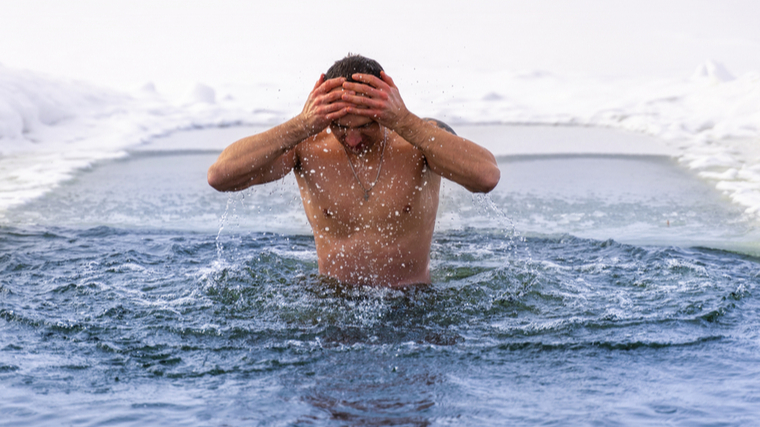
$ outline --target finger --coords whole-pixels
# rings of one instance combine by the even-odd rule
[[[330,121],[333,121],[342,117],[348,114],[348,108],[343,108],[339,110],[330,114],[326,114],[325,118]]]
[[[336,102],[334,103],[328,104],[321,106],[316,109],[316,113],[319,115],[323,115],[331,113],[341,109],[347,108],[352,106],[352,104],[345,102]]]
[[[324,81],[325,73],[321,74],[315,85],[312,90],[313,91],[317,89]]]
[[[343,95],[348,92],[340,91],[332,91],[326,94],[322,95],[321,95],[318,101],[325,104],[331,103],[341,99]]]
[[[372,108],[381,109],[385,103],[382,101],[374,100],[374,99],[363,96],[349,95],[344,94],[342,97],[342,100],[350,103],[361,106],[366,106]]]
[[[347,113],[357,115],[369,117],[377,119],[382,115],[382,110],[363,108],[354,106],[347,108]]]
[[[383,81],[387,84],[392,87],[396,87],[396,86],[392,78],[383,71],[381,71],[381,76]]]
[[[357,81],[370,85],[377,88],[382,88],[387,85],[382,80],[377,77],[373,75],[369,74],[356,73],[352,75],[352,78]]]
[[[336,78],[327,80],[323,80],[321,84],[314,92],[316,94],[323,94],[328,93],[336,87],[340,86],[345,79],[346,78],[340,77]]]
[[[366,84],[360,83],[345,82],[342,88],[352,91],[366,95],[373,98],[387,99],[387,93],[381,90],[376,89]]]
[[[338,77],[331,79],[327,80],[323,83],[322,88],[323,92],[326,93],[331,91],[337,87],[341,86],[344,81],[347,80],[343,77]]]

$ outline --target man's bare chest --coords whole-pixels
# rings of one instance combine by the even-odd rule
[[[414,152],[390,149],[385,154],[381,162],[353,163],[343,150],[331,150],[320,146],[303,156],[299,166],[295,171],[305,210],[313,228],[346,235],[365,230],[372,230],[390,232],[394,230],[400,232],[425,218],[434,217],[437,209],[438,180],[426,169],[424,159]]]

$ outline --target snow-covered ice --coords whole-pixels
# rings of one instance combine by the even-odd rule
[[[127,150],[177,130],[236,125],[270,126],[297,114],[320,71],[349,50],[377,58],[396,81],[409,108],[421,116],[437,117],[451,124],[533,124],[607,127],[654,136],[682,163],[750,212],[760,215],[760,59],[760,31],[753,18],[754,2],[744,0],[716,3],[679,0],[664,3],[649,0],[628,4],[598,0],[529,2],[409,2],[389,0],[385,8],[372,8],[341,0],[300,5],[221,2],[213,7],[191,3],[175,4],[136,0],[102,3],[42,1],[10,3],[0,15],[0,107],[0,214],[48,191],[98,161],[129,155]],[[348,18],[370,9],[375,22],[395,23],[381,38],[371,31],[372,22],[346,36]],[[312,34],[312,22],[335,19],[335,10],[343,10],[342,18]]]
[[[698,65],[695,75],[678,80],[590,79],[571,79],[547,73],[502,73],[482,79],[481,86],[463,86],[445,91],[430,90],[433,83],[404,92],[410,108],[422,115],[438,117],[455,124],[489,123],[566,125],[611,127],[655,136],[674,148],[683,166],[696,170],[750,212],[760,211],[760,73],[749,73],[732,78],[725,67],[715,62]],[[190,89],[184,102],[169,102],[148,85],[130,93],[121,93],[84,84],[0,67],[0,209],[6,209],[43,194],[70,177],[76,170],[87,167],[97,161],[126,155],[125,150],[176,130],[237,124],[268,125],[287,119],[299,111],[294,108],[304,94],[278,92],[261,85],[215,89],[200,83]]]

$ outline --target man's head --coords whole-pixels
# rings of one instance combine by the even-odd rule
[[[348,81],[353,82],[352,75],[356,73],[366,74],[370,74],[375,76],[381,78],[380,72],[383,71],[382,66],[375,60],[356,54],[349,53],[346,57],[335,62],[328,70],[325,75],[325,80],[327,80],[338,77],[345,77]]]
[[[378,123],[369,117],[352,114],[347,115],[334,121],[329,128],[341,144],[354,153],[359,153],[370,148],[384,136]],[[381,78],[380,72],[384,70],[377,61],[358,55],[349,53],[346,57],[335,62],[328,70],[325,75],[325,80],[339,77],[343,77],[352,82],[356,82],[351,76],[356,73],[369,74]],[[333,90],[344,90],[339,87]]]

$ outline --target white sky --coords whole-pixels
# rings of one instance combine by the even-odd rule
[[[508,1],[396,0],[374,1],[269,1],[53,0],[0,0],[0,64],[125,89],[153,81],[160,89],[203,82],[208,84],[292,81],[299,86],[309,86],[335,60],[351,51],[375,58],[396,78],[414,70],[461,69],[477,78],[481,71],[512,70],[545,70],[561,75],[688,77],[699,64],[711,58],[723,63],[735,76],[748,71],[760,71],[760,2],[755,0],[649,0],[624,1],[594,0]]]

